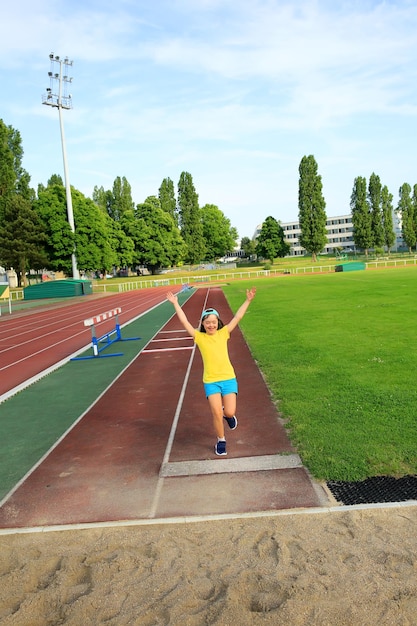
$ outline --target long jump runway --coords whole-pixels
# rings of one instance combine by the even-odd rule
[[[230,514],[323,506],[324,495],[313,484],[288,438],[263,379],[238,327],[232,334],[229,349],[239,382],[238,411],[238,429],[227,432],[228,457],[216,457],[214,453],[214,437],[209,409],[202,386],[202,365],[199,353],[174,316],[160,330],[120,376],[4,502],[0,510],[0,528],[18,528],[132,520]],[[197,327],[202,310],[207,306],[215,307],[223,320],[228,321],[233,316],[220,288],[199,288],[183,306],[191,322]]]

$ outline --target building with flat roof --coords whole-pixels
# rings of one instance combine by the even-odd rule
[[[356,249],[353,237],[353,226],[351,214],[327,218],[326,225],[328,242],[320,254],[325,254],[336,255],[336,250],[342,253],[354,252]],[[298,219],[297,221],[280,223],[284,231],[285,239],[290,246],[290,254],[287,256],[302,256],[306,254],[306,250],[300,245],[299,240],[301,231]],[[395,251],[406,248],[402,237],[401,218],[393,211],[393,224],[396,237],[396,241],[393,247]],[[254,234],[253,239],[257,238],[262,228],[262,224],[258,224]]]

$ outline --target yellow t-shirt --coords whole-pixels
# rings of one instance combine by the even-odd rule
[[[227,345],[230,335],[227,326],[225,326],[213,335],[209,335],[204,332],[196,331],[194,338],[195,343],[198,347],[201,353],[204,368],[203,375],[203,383],[210,383],[235,378],[235,372],[229,358]]]

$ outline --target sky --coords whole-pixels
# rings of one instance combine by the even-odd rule
[[[328,217],[350,213],[350,195],[357,175],[368,179],[374,171],[393,195],[395,206],[402,183],[417,184],[416,126],[417,118],[417,2],[413,0],[191,0],[15,0],[2,6],[0,49],[0,119],[21,133],[25,168],[35,189],[55,174],[64,174],[58,109],[41,104],[49,84],[50,53],[74,61],[69,73],[73,108],[62,112],[70,184],[90,198],[96,185],[110,191],[117,176],[125,177],[131,186],[133,200],[136,204],[157,193],[163,179],[170,177],[176,189],[182,172],[190,172],[201,205],[216,204],[242,236],[252,237],[257,226],[270,214],[282,223],[298,220],[299,165],[303,156],[314,155],[322,182]]]

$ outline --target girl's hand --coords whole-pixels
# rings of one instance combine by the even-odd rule
[[[173,292],[168,292],[166,295],[167,300],[173,304],[175,304],[177,301],[177,296],[172,293]]]
[[[246,291],[246,296],[248,301],[251,302],[255,296],[256,292],[256,288],[253,287],[252,289]]]

